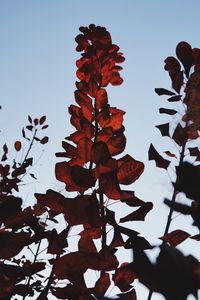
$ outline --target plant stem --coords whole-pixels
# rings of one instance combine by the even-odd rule
[[[176,199],[176,197],[178,190],[177,191],[178,181],[179,179],[177,175],[176,180],[174,186],[171,202],[172,205],[171,205],[167,220],[166,227],[165,225],[164,235],[168,233],[169,232],[170,224],[171,226],[172,216],[174,211],[173,204],[175,203]],[[187,141],[185,141],[183,145],[181,150],[179,163],[178,167],[180,167],[182,165],[184,157],[185,150]],[[153,292],[154,291],[150,290],[148,296],[147,300],[151,300],[151,299]],[[165,243],[163,240],[163,244]]]

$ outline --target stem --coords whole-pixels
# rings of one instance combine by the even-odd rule
[[[50,288],[53,281],[54,273],[53,274],[53,269],[54,265],[53,264],[52,268],[47,284],[42,293],[41,296],[45,299],[46,296],[46,299]],[[67,231],[67,235],[69,232],[71,227],[72,226],[68,224],[66,229]],[[59,259],[61,255],[62,254],[57,254],[56,257],[55,261]]]
[[[172,205],[170,208],[170,210],[168,216],[167,221],[164,232],[164,235],[168,233],[169,231],[170,226],[172,221],[172,216],[174,211],[173,204],[174,204],[176,200],[176,197],[178,190],[177,191],[178,179],[180,178],[176,177],[176,183],[175,181],[173,192],[171,201]],[[181,153],[180,154],[180,158],[178,167],[180,167],[182,165],[184,157],[185,150],[187,141],[185,141],[182,147]],[[147,300],[151,300],[151,299],[153,292],[154,291],[150,290],[149,293]],[[163,240],[163,244],[165,243]]]
[[[35,137],[37,133],[37,129],[35,129],[32,139],[26,154],[22,163],[22,165],[23,165],[27,158],[32,147]]]

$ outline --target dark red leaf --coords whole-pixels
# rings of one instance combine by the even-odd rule
[[[43,125],[41,129],[43,130],[49,127],[47,126],[49,125],[44,125],[44,127]]]
[[[167,169],[170,163],[170,161],[163,158],[156,150],[152,144],[151,143],[149,150],[149,160],[155,160],[156,165],[157,167]]]
[[[102,273],[99,279],[96,281],[94,289],[94,294],[98,296],[104,296],[110,285],[111,281],[110,282],[110,277],[108,273]]]
[[[167,57],[165,61],[165,70],[167,70],[168,71],[172,81],[172,86],[174,90],[178,93],[179,93],[181,88],[183,84],[183,72],[181,71],[181,67],[179,61],[174,57]]]
[[[119,299],[124,300],[137,300],[137,298],[136,294],[135,289],[132,289],[132,290],[126,293],[121,293],[116,295],[119,296]]]
[[[37,126],[39,122],[38,118],[36,118],[32,121],[34,121],[34,125]]]
[[[131,286],[130,284],[135,280],[136,276],[133,271],[133,267],[132,264],[127,263],[123,263],[115,272],[113,276],[113,280],[115,285],[123,292],[130,290]]]
[[[189,75],[190,69],[194,64],[194,61],[192,47],[186,42],[183,41],[179,43],[176,48],[176,54],[178,58],[182,63],[185,69],[185,73],[188,79]]]
[[[134,192],[132,191],[125,191],[125,190],[120,192],[120,201],[125,203],[129,206],[133,207],[142,206],[144,203],[144,201],[143,201],[137,197],[136,197]]]
[[[98,91],[96,95],[96,108],[98,109],[102,109],[106,104],[107,106],[108,100],[107,93],[105,89],[102,89],[98,90]]]
[[[164,114],[173,115],[177,113],[177,111],[173,109],[161,108],[159,110],[160,114]]]
[[[21,146],[22,146],[20,141],[16,141],[14,145],[16,151],[20,151],[21,150]]]
[[[39,124],[42,125],[46,120],[46,116],[42,116],[39,120]]]
[[[170,96],[175,95],[175,93],[166,89],[162,88],[156,88],[155,91],[159,96],[162,95],[169,95]]]
[[[6,144],[3,145],[3,150],[6,155],[8,152],[8,148]]]
[[[71,169],[71,175],[72,179],[75,183],[77,185],[81,187],[87,188],[91,187],[95,185],[95,179],[91,170],[87,169],[84,168],[77,165],[78,166],[72,166]]]
[[[167,156],[171,157],[175,157],[176,159],[176,155],[170,152],[170,151],[166,151],[164,152]]]
[[[144,170],[144,164],[141,162],[134,159],[129,155],[125,155],[125,156],[118,160],[119,171],[118,171],[117,175],[119,183],[122,184],[128,185],[134,182],[140,177]]]
[[[164,241],[169,243],[172,247],[175,247],[181,243],[186,239],[191,235],[186,232],[182,230],[175,230],[171,232],[167,234],[166,234],[162,237],[159,238]]]
[[[110,154],[113,156],[117,155],[123,152],[125,148],[126,144],[126,138],[124,134],[123,133],[115,136],[112,136],[107,142],[107,144]]]
[[[177,96],[173,96],[167,99],[168,102],[175,102],[180,101],[182,96],[180,95],[175,95]]]
[[[124,217],[120,219],[120,222],[124,222],[133,221],[144,221],[145,217],[149,211],[153,208],[153,203],[151,202],[147,202],[143,204],[140,208]]]
[[[28,115],[28,120],[31,125],[32,123],[32,117],[31,119],[30,115]]]
[[[77,147],[77,152],[79,157],[86,163],[89,161],[91,161],[92,151],[93,141],[92,143],[91,139],[87,138],[83,138],[79,140]]]
[[[81,236],[81,238],[79,240],[78,244],[78,248],[80,252],[91,253],[97,253],[97,250],[92,238],[88,236]]]
[[[62,142],[62,146],[66,152],[68,158],[73,158],[77,156],[77,148],[70,144],[64,141]]]
[[[96,164],[100,163],[101,162],[107,161],[111,156],[110,154],[106,143],[99,141],[101,142],[96,142],[93,144],[92,151],[92,161]]]
[[[164,136],[168,136],[169,138],[169,123],[164,123],[166,124],[163,124],[155,126],[156,127],[159,129],[163,137]]]
[[[49,139],[46,135],[45,137],[40,140],[41,145],[42,144],[44,144],[48,143]]]
[[[190,151],[190,156],[198,156],[200,154],[199,149],[198,147],[188,147],[189,153]]]
[[[193,236],[190,236],[190,238],[196,240],[196,241],[200,241],[200,234],[197,234]]]
[[[120,189],[116,174],[113,172],[114,173],[103,174],[100,176],[99,181],[99,185],[100,191],[104,193],[109,199],[117,200],[120,199]]]
[[[13,257],[19,253],[23,248],[33,242],[31,240],[31,235],[30,233],[26,233],[20,232],[22,233],[4,232],[0,232],[0,242],[1,246],[0,251],[0,258],[3,259],[9,259],[12,257]]]

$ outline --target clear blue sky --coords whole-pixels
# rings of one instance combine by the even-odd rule
[[[32,185],[24,191],[26,197],[33,197],[31,191],[42,192],[55,186],[54,167],[56,160],[53,153],[61,150],[61,142],[63,138],[73,132],[67,111],[67,107],[74,102],[73,93],[75,89],[75,60],[80,56],[75,51],[75,37],[78,33],[78,27],[92,23],[106,27],[112,36],[113,42],[119,45],[126,58],[123,74],[124,82],[122,86],[109,88],[110,104],[126,111],[125,120],[127,143],[127,152],[146,164],[146,171],[143,177],[135,186],[138,195],[146,201],[154,201],[156,209],[147,220],[146,225],[137,225],[140,231],[144,230],[146,237],[151,236],[154,243],[158,236],[162,235],[164,225],[163,220],[167,213],[167,209],[162,205],[162,201],[166,194],[170,192],[170,186],[166,184],[168,178],[164,171],[156,170],[153,163],[148,162],[147,157],[148,148],[152,141],[157,147],[162,146],[163,140],[154,126],[166,121],[166,118],[159,116],[158,110],[159,106],[165,106],[166,102],[154,93],[154,87],[160,87],[171,88],[167,73],[163,69],[163,62],[166,57],[175,54],[175,48],[178,42],[184,40],[190,43],[194,47],[200,47],[199,31],[200,25],[200,0],[165,1],[105,0],[98,1],[92,0],[79,1],[75,0],[0,0],[0,103],[3,108],[0,112],[1,118],[0,128],[1,144],[7,141],[9,146],[18,138],[22,127],[26,122],[28,113],[34,117],[46,114],[50,126],[48,132],[50,141],[35,169],[39,174],[37,184]],[[153,300],[161,300],[162,296],[155,296]],[[142,289],[139,300],[146,291]],[[181,221],[182,230],[186,224]],[[36,155],[40,156],[40,150]]]

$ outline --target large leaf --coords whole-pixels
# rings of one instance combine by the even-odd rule
[[[144,170],[144,164],[141,162],[134,159],[129,155],[125,155],[125,156],[118,160],[118,164],[119,168],[117,175],[118,179],[120,184],[128,185],[134,182],[140,177]]]

